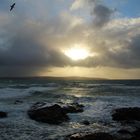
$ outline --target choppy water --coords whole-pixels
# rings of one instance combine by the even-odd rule
[[[90,132],[99,131],[105,131],[113,133],[121,126],[112,121],[111,114],[113,109],[121,107],[132,107],[136,106],[140,107],[140,80],[126,80],[120,81],[106,80],[102,81],[80,80],[48,80],[44,78],[39,78],[37,79],[0,79],[0,111],[4,111],[8,112],[8,117],[0,120],[0,140],[52,140],[56,139],[61,140],[67,135],[77,132],[90,131]],[[51,125],[37,122],[30,119],[27,115],[27,111],[31,105],[37,102],[41,102],[43,101],[51,103],[56,103],[61,102],[66,103],[77,102],[83,104],[85,107],[83,113],[79,113],[69,114],[70,118],[69,122],[62,123],[61,125]],[[81,123],[84,120],[88,120],[92,125],[86,126]],[[24,103],[14,104],[16,100],[22,100]]]

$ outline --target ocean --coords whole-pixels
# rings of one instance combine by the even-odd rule
[[[6,79],[2,78],[4,79],[0,79],[0,111],[8,112],[8,118],[0,118],[0,140],[58,140],[62,140],[68,135],[72,134],[76,132],[96,132],[100,131],[114,133],[120,129],[121,125],[112,120],[111,115],[114,109],[124,107],[140,107],[140,80],[76,80],[60,79],[34,78],[18,78]],[[70,121],[57,125],[52,125],[45,123],[38,122],[30,119],[27,113],[31,106],[37,102],[44,102],[52,104],[58,103],[62,103],[66,104],[75,102],[84,105],[84,112],[78,113],[69,113]],[[80,122],[87,120],[90,122],[90,125],[85,125]],[[15,103],[18,99],[19,103]]]

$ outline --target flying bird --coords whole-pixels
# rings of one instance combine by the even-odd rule
[[[11,12],[14,8],[16,3],[14,3],[9,7],[11,7],[10,10]]]

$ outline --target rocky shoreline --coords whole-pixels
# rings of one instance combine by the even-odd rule
[[[140,140],[140,108],[138,107],[130,107],[128,108],[119,108],[112,110],[111,114],[112,118],[113,121],[120,124],[123,127],[114,134],[113,134],[106,132],[94,132],[96,133],[90,132],[78,132],[69,135],[65,137],[65,140]],[[29,118],[35,121],[43,123],[47,123],[51,125],[60,125],[61,123],[70,121],[69,113],[80,113],[84,111],[84,107],[82,104],[74,103],[68,104],[58,103],[54,104],[50,104],[43,102],[37,102],[31,106],[27,112]],[[8,117],[8,113],[6,112],[0,111],[0,118],[3,119],[7,117]],[[81,123],[85,125],[90,125],[90,122],[87,120],[81,121]],[[129,127],[127,128],[124,126],[128,126],[132,127],[134,129],[130,130],[129,131]],[[22,103],[22,101],[16,101],[16,104]]]

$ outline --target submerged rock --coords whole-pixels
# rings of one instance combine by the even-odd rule
[[[83,112],[84,110],[83,111],[84,106],[80,104],[76,103],[71,103],[73,104],[69,104],[63,107],[64,111],[67,113],[74,113]]]
[[[77,133],[67,137],[66,140],[114,140],[112,136],[110,134],[102,132],[98,132],[100,133]]]
[[[37,108],[33,107],[29,110],[28,109],[28,114],[31,119],[41,122],[43,122],[51,124],[59,124],[65,121],[69,120],[69,118],[66,113],[61,106],[60,106],[56,104],[51,106],[41,107]]]
[[[140,108],[136,107],[132,107],[134,108],[122,108],[116,109],[114,113],[112,115],[113,120],[118,121],[140,121]]]
[[[0,111],[0,118],[6,118],[7,117],[7,113],[2,111]]]
[[[90,125],[90,122],[87,120],[85,120],[81,122],[82,124],[86,125]]]

